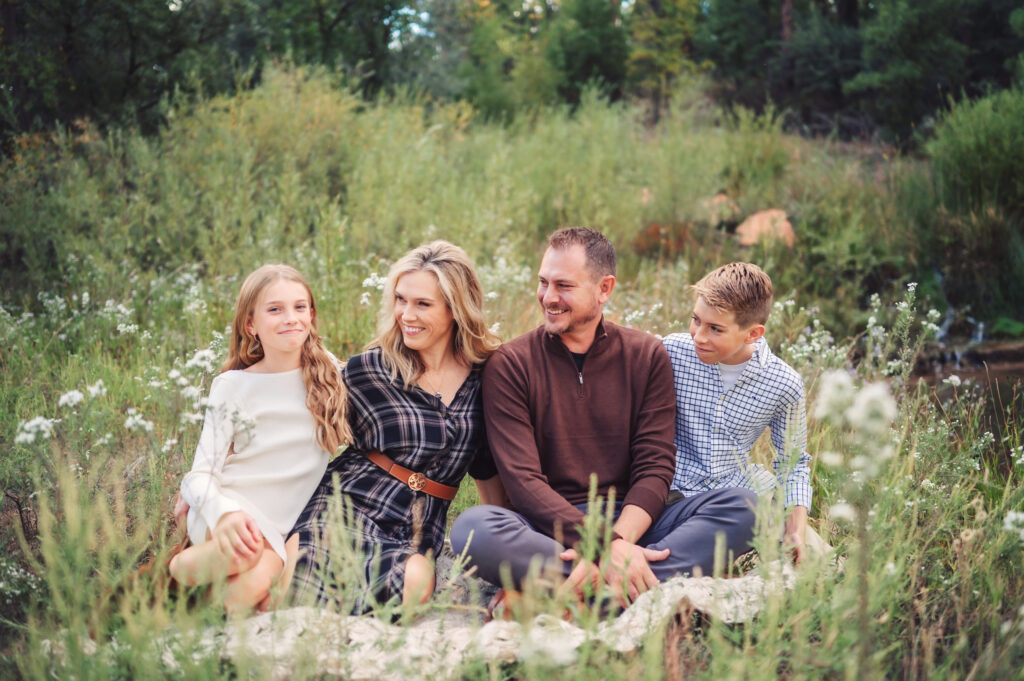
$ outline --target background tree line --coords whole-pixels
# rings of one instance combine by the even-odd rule
[[[212,94],[255,84],[268,60],[285,59],[334,68],[365,95],[405,87],[443,100],[466,99],[487,116],[507,118],[522,110],[559,103],[578,104],[583,89],[591,83],[612,100],[627,97],[647,101],[653,122],[664,113],[677,80],[700,72],[710,77],[712,94],[721,102],[759,109],[770,103],[788,113],[790,124],[813,133],[838,131],[842,136],[880,136],[905,142],[951,98],[976,97],[1010,87],[1024,72],[1024,9],[1011,0],[552,0],[0,0],[0,136],[7,139],[21,132],[50,129],[86,117],[103,125],[135,125],[149,131],[160,125],[168,96],[200,92]]]

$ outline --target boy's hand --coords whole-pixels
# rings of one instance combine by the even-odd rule
[[[234,511],[223,515],[218,522],[212,534],[222,555],[235,561],[247,562],[256,557],[263,543],[262,535],[256,522],[250,515],[242,511]]]
[[[800,506],[794,506],[786,521],[783,540],[783,546],[790,550],[795,564],[799,565],[806,556],[806,547],[805,540],[808,512],[806,507]]]

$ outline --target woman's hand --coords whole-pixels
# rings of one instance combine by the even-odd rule
[[[212,539],[216,544],[222,555],[237,564],[249,563],[258,557],[263,544],[263,537],[255,520],[248,514],[243,511],[235,511],[222,515],[212,533]]]

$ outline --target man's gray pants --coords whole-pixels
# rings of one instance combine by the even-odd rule
[[[668,548],[671,554],[664,560],[649,563],[653,572],[660,581],[679,575],[692,575],[698,567],[704,575],[711,575],[714,567],[716,535],[721,532],[725,537],[726,558],[750,551],[754,528],[757,494],[745,488],[723,488],[686,497],[667,505],[657,519],[638,541],[638,545],[657,550]],[[514,585],[520,588],[533,562],[539,558],[546,570],[555,569],[568,577],[573,563],[557,558],[566,547],[540,532],[522,514],[498,506],[482,505],[469,508],[457,517],[450,531],[452,547],[457,556],[466,550],[471,565],[476,567],[478,576],[496,585],[503,585],[502,564],[506,565]],[[621,504],[617,504],[615,518],[621,509]],[[586,505],[578,505],[581,511],[586,512]]]

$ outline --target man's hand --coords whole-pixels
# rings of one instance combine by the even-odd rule
[[[587,560],[581,560],[575,566],[558,590],[560,596],[570,591],[577,599],[582,600],[585,596],[585,585],[589,584],[591,588],[591,594],[595,592],[600,582],[601,576],[597,564]],[[577,559],[578,555],[575,549],[570,548],[563,551],[558,557],[564,561],[573,561]]]
[[[240,510],[223,514],[212,533],[212,538],[223,556],[237,563],[246,563],[252,561],[257,555],[263,544],[263,538],[256,521],[248,514]]]
[[[602,566],[603,577],[622,606],[626,607],[642,593],[657,585],[659,581],[651,569],[649,563],[665,560],[671,552],[667,549],[659,550],[648,549],[621,539],[616,539],[611,543],[608,564]]]
[[[642,593],[657,585],[659,581],[650,568],[649,563],[664,560],[671,554],[668,549],[656,550],[645,548],[621,539],[616,539],[611,544],[608,557],[600,569],[595,564],[583,560],[575,566],[562,588],[575,590],[578,595],[582,594],[582,585],[589,580],[595,587],[602,578],[609,586],[613,594],[622,606],[626,607]],[[568,549],[560,554],[561,560],[576,560],[577,552],[573,549]]]

